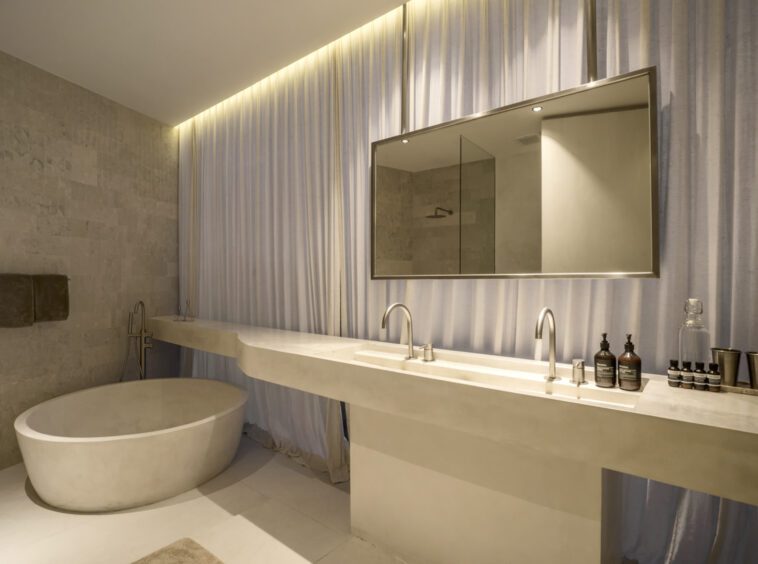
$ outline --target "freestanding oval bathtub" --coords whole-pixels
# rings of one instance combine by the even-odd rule
[[[235,455],[240,439],[247,393],[237,387],[218,381],[190,378],[172,378],[135,381],[101,386],[72,393],[46,401],[22,413],[15,421],[15,429],[30,480],[38,495],[48,504],[67,510],[90,512],[109,511],[143,505],[167,498],[200,485],[227,467]]]

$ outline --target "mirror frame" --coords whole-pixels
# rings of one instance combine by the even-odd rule
[[[637,278],[660,278],[658,188],[658,138],[657,121],[658,103],[657,94],[658,88],[656,67],[648,67],[636,71],[587,83],[580,86],[471,115],[392,137],[372,142],[371,147],[371,177],[370,181],[371,201],[371,233],[370,242],[371,280],[410,279],[521,279],[589,278],[604,279]],[[641,76],[648,76],[650,148],[651,152],[650,164],[652,229],[651,270],[642,272],[618,272],[596,273],[589,272],[565,273],[511,273],[501,274],[495,273],[463,274],[383,275],[375,273],[376,250],[375,233],[377,225],[376,220],[376,151],[381,145],[448,127],[575,94],[595,88],[636,78]]]

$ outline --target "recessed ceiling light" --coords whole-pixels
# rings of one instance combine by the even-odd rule
[[[543,107],[541,106],[534,106],[533,108],[532,106],[532,111],[536,113],[542,111]]]
[[[406,138],[401,140],[402,143],[405,144],[409,143],[409,140]]]

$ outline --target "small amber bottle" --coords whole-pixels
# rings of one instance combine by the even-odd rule
[[[709,370],[707,374],[707,390],[714,392],[720,392],[721,382],[721,378],[719,370],[719,365],[716,363],[709,363]]]
[[[695,365],[696,367],[693,375],[694,377],[694,389],[696,390],[705,391],[707,388],[707,375],[705,371],[705,367],[703,362],[696,362]]]
[[[641,387],[641,360],[639,356],[634,353],[634,345],[631,340],[632,335],[627,333],[627,341],[625,344],[625,351],[618,359],[618,373],[619,387],[624,390],[631,391],[638,391]]]
[[[678,360],[672,359],[669,366],[667,371],[668,379],[668,385],[671,387],[680,387],[681,381],[681,373]]]
[[[681,378],[681,388],[686,389],[692,389],[694,381],[694,375],[691,369],[691,361],[685,361],[682,363]]]
[[[603,333],[600,345],[601,349],[594,357],[595,369],[595,382],[598,387],[608,388],[612,388],[616,386],[616,357],[609,351],[609,343],[607,340],[607,333]]]

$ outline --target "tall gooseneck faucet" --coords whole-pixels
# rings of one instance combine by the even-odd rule
[[[408,339],[408,354],[406,359],[411,359],[415,358],[413,346],[413,327],[411,314],[408,308],[402,303],[392,303],[386,310],[383,316],[381,325],[382,329],[386,329],[386,323],[389,316],[392,311],[397,308],[404,312],[406,319]]]
[[[539,314],[535,330],[535,339],[542,340],[542,334],[545,318],[548,318],[549,336],[549,371],[547,379],[550,380],[554,380],[556,376],[555,360],[556,356],[555,350],[556,346],[555,329],[555,319],[552,311],[548,308],[544,307]]]

